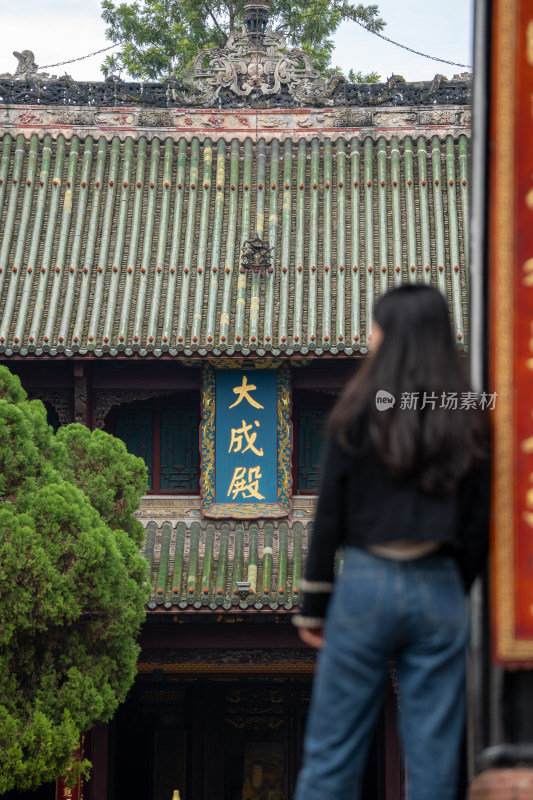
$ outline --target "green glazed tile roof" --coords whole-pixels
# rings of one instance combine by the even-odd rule
[[[468,144],[466,134],[445,135],[431,136],[349,133],[334,140],[321,136],[280,140],[219,138],[113,139],[85,137],[5,135],[0,145],[0,354],[142,354],[252,354],[365,352],[373,302],[386,288],[407,280],[431,281],[447,295],[458,343],[467,343]],[[241,244],[257,234],[269,240],[275,258],[271,276],[240,273]]]
[[[205,607],[215,610],[229,610],[233,607],[263,609],[290,609],[299,603],[299,580],[302,574],[302,563],[307,547],[307,524],[299,521],[263,524],[195,521],[187,524],[181,521],[174,525],[167,521],[160,524],[153,521],[147,524],[144,554],[149,566],[152,590],[148,606],[150,610],[197,610]],[[250,581],[251,587],[247,593],[237,592],[237,581]]]

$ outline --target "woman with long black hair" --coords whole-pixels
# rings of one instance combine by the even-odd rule
[[[395,660],[400,696],[400,732],[408,767],[409,800],[455,800],[461,744],[465,718],[465,658],[469,633],[466,593],[487,556],[490,480],[488,415],[477,406],[453,338],[446,302],[437,288],[408,284],[387,293],[375,304],[371,355],[346,388],[329,418],[322,481],[307,561],[302,612],[295,620],[304,641],[321,649],[304,744],[304,761],[294,800],[355,800],[385,689],[390,661]],[[334,579],[337,548],[343,547],[340,575]]]

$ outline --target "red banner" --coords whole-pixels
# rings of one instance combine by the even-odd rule
[[[81,788],[79,779],[75,786],[71,788],[66,785],[66,778],[62,777],[58,779],[56,789],[56,800],[81,800]]]
[[[533,4],[532,0],[496,0],[493,7],[492,29],[493,33],[491,92],[489,258],[491,391],[498,392],[495,411],[494,527],[492,537],[492,590],[495,658],[503,666],[533,666]]]
[[[67,785],[68,777],[62,776],[56,782],[56,800],[84,800],[91,795],[87,790],[87,781],[80,776],[73,787]],[[82,734],[80,738],[80,745],[73,753],[73,758],[77,761],[81,761],[90,756],[91,746],[91,733],[86,735]]]

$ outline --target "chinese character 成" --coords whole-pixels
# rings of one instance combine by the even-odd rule
[[[228,452],[240,452],[244,453],[248,450],[252,450],[257,456],[263,456],[264,454],[263,448],[257,449],[254,444],[257,437],[257,432],[249,433],[252,428],[252,424],[246,424],[245,420],[242,420],[242,428],[231,428],[231,438]],[[246,446],[242,450],[243,436],[246,442]],[[260,424],[256,419],[254,423],[259,428]]]
[[[239,397],[233,404],[228,407],[231,409],[241,403],[244,398],[255,408],[260,409],[264,409],[264,407],[251,397],[250,392],[254,391],[258,388],[253,384],[248,384],[246,375],[244,375],[240,386],[233,388],[233,392]]]
[[[259,493],[259,480],[262,476],[259,466],[249,468],[247,472],[246,467],[236,467],[226,496],[232,495],[232,499],[235,500],[238,494],[242,494],[244,499],[254,498],[263,501],[265,497]],[[249,473],[246,480],[246,472]]]

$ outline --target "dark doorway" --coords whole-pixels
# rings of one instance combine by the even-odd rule
[[[304,727],[311,694],[311,678],[260,677],[180,678],[173,680],[138,679],[126,702],[119,710],[111,726],[109,800],[130,800],[131,796],[154,800],[173,800],[174,792],[179,791],[180,800],[291,800],[300,764]],[[371,751],[363,785],[364,800],[401,800],[401,782],[399,756],[389,729],[395,722],[388,712],[382,716]]]

